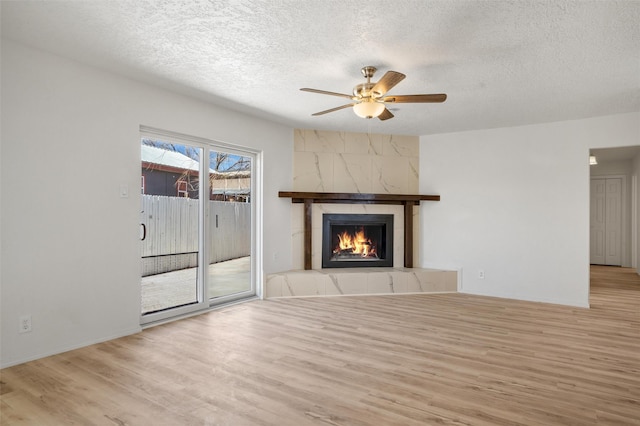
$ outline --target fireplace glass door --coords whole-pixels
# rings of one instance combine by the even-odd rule
[[[322,264],[322,268],[381,267],[393,267],[393,215],[369,214],[323,214]]]

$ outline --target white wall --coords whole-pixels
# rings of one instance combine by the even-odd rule
[[[293,129],[251,117],[115,75],[8,41],[2,40],[2,127],[1,296],[1,365],[5,366],[140,331],[140,245],[138,241],[140,165],[139,125],[144,125],[261,150],[264,162],[264,246],[271,246],[290,231],[290,200],[277,198],[277,191],[291,187],[292,169],[280,165],[292,163]],[[268,255],[264,260],[264,273],[290,269],[290,248],[283,247],[277,261]],[[33,332],[18,335],[18,317],[25,314],[32,314]],[[119,198],[120,184],[130,185],[130,198]]]
[[[555,303],[586,307],[589,303],[589,148],[638,145],[640,141],[640,112],[588,119],[518,127],[425,136],[421,137],[420,160],[420,192],[426,194],[439,194],[443,199],[437,203],[421,203],[422,267],[454,268],[462,270],[461,291],[467,293]],[[478,279],[478,270],[485,271],[485,279]]]

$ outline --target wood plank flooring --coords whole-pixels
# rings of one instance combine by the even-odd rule
[[[280,299],[250,302],[149,329],[141,333],[1,370],[0,424],[6,425],[387,425],[640,425],[640,280],[632,269],[592,267],[591,310],[459,294]]]

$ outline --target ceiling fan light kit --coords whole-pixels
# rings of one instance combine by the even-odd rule
[[[373,101],[364,101],[354,105],[353,109],[356,115],[363,118],[372,118],[379,117],[386,108],[384,104],[379,102]]]
[[[376,84],[370,81],[377,69],[372,66],[366,66],[361,69],[363,76],[367,79],[366,83],[359,84],[354,87],[352,95],[308,88],[301,88],[300,90],[309,92],[341,97],[350,99],[354,102],[312,114],[312,116],[317,116],[347,108],[352,107],[357,116],[368,119],[376,117],[381,120],[385,120],[395,117],[386,107],[385,103],[440,103],[446,101],[447,94],[427,94],[407,95],[385,96],[385,94],[406,77],[404,74],[393,71],[388,71]]]

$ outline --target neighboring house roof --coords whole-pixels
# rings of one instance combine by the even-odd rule
[[[199,171],[199,163],[191,158],[181,153],[175,151],[171,151],[156,147],[145,145],[141,145],[141,161],[173,168],[190,170],[195,171]]]
[[[141,145],[141,161],[144,163],[159,165],[164,168],[188,170],[199,172],[199,162],[177,151],[172,151],[157,147],[146,145]],[[217,179],[232,179],[249,178],[251,174],[250,170],[244,171],[224,171],[222,172],[211,169],[209,169],[210,174],[217,175]]]
[[[218,176],[219,179],[235,179],[248,178],[252,175],[250,170],[241,170],[225,171],[221,171],[211,170],[211,174],[219,175]]]

